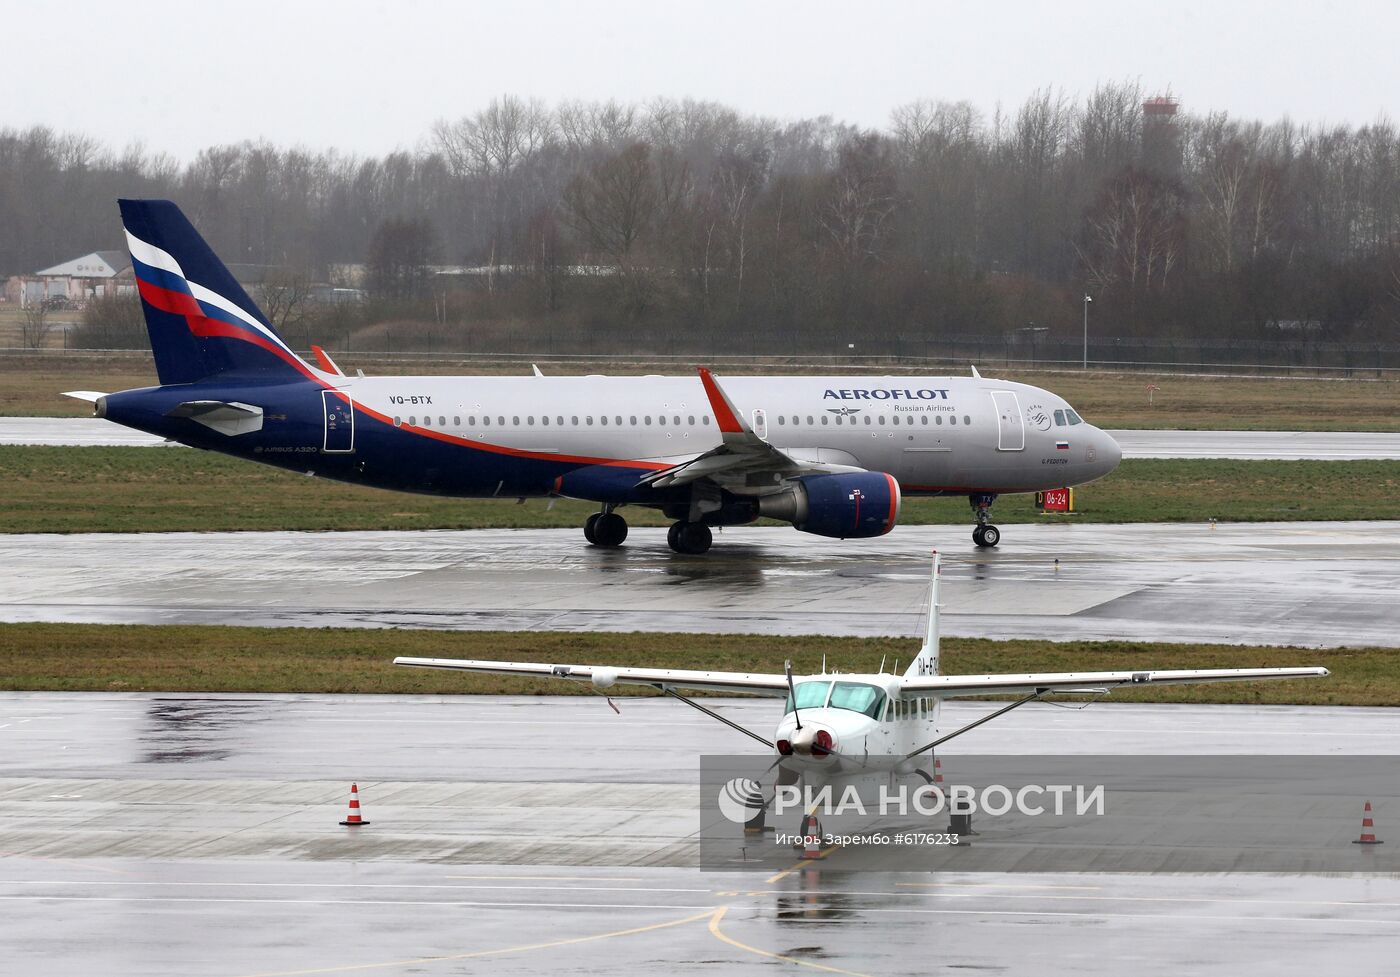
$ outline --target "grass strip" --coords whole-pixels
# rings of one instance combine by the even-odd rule
[[[293,530],[377,530],[580,527],[594,504],[560,500],[551,510],[542,499],[518,505],[512,500],[443,498],[382,491],[308,477],[211,452],[162,448],[0,446],[0,484],[5,487],[0,532],[125,532]],[[999,524],[1057,521],[1093,523],[1400,519],[1400,464],[1392,461],[1258,461],[1126,460],[1113,475],[1076,491],[1077,515],[1049,516],[1036,512],[1030,495],[1007,496],[997,502],[994,516]],[[906,499],[900,521],[906,525],[971,523],[966,499]],[[662,526],[668,521],[651,509],[627,508],[624,513],[634,526]]]
[[[154,691],[300,693],[589,694],[590,687],[567,682],[396,668],[390,662],[398,655],[776,672],[789,657],[798,673],[818,671],[824,654],[830,666],[849,672],[877,670],[881,661],[909,660],[917,648],[916,640],[634,633],[486,632],[362,629],[322,629],[24,623],[0,625],[0,689],[12,691]],[[1325,650],[1273,647],[1122,642],[1046,642],[948,638],[943,641],[943,672],[951,674],[1006,672],[1325,665],[1334,673],[1326,679],[1117,690],[1111,701],[1378,706],[1400,706],[1400,649],[1364,648]],[[617,695],[653,694],[646,689],[617,687]]]

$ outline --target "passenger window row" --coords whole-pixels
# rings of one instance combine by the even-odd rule
[[[484,427],[496,426],[531,427],[540,427],[595,426],[594,415],[555,415],[552,422],[550,415],[526,416],[514,415],[502,415],[481,415],[480,425]],[[663,426],[696,426],[697,415],[629,415],[624,419],[624,415],[598,415],[595,422],[599,426]],[[901,416],[878,415],[873,421],[871,414],[863,417],[864,426],[901,426]],[[449,427],[447,416],[426,415],[421,418],[422,427]],[[1083,423],[1072,410],[1055,412],[1056,424],[1063,426],[1066,413],[1073,418],[1069,424]],[[834,422],[838,426],[848,423],[853,426],[859,423],[857,418],[834,415]],[[466,427],[477,427],[477,415],[467,415]],[[461,428],[463,419],[459,414],[451,418],[451,426]],[[903,415],[903,425],[915,425],[915,415]],[[802,417],[793,414],[790,420],[791,426],[802,426]],[[830,425],[833,415],[823,414],[820,418],[820,425]],[[709,426],[711,422],[709,415],[699,415],[700,426]],[[789,422],[787,415],[777,415],[778,426],[786,426]],[[930,426],[929,414],[921,414],[918,419],[923,426]],[[806,425],[815,427],[818,419],[813,415],[806,415]],[[416,414],[406,418],[409,425],[418,426],[420,420]],[[944,414],[936,414],[933,425],[943,426]],[[948,415],[947,423],[954,426],[958,421],[957,415]],[[969,426],[972,422],[970,415],[962,415],[962,423]],[[400,415],[393,418],[395,426],[401,426],[404,420]]]
[[[898,426],[902,423],[911,426],[915,424],[915,415],[875,415],[865,414],[862,421],[866,427],[874,424]],[[862,420],[854,416],[848,418],[839,414],[835,415],[823,414],[818,422],[822,425],[829,425],[834,418],[834,423],[839,426],[847,422],[854,427]],[[803,418],[793,414],[789,420],[787,415],[778,415],[777,422],[779,426],[801,426]],[[929,414],[919,414],[919,421],[924,426],[930,426]],[[944,414],[935,414],[933,424],[940,427],[944,422]],[[814,426],[818,423],[817,418],[808,414],[805,419],[808,426]],[[948,415],[947,422],[951,426],[958,423],[957,415]],[[972,422],[970,415],[962,415],[962,423],[969,426]]]
[[[933,700],[925,697],[910,699],[899,699],[891,700],[886,721],[906,719],[924,719],[931,718],[933,713]]]

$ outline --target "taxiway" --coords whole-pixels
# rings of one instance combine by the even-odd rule
[[[772,973],[927,974],[930,967],[1019,973],[1051,966],[1094,977],[1121,974],[1125,965],[1208,974],[1384,973],[1400,948],[1400,878],[1380,876],[1014,874],[840,871],[834,857],[763,874],[696,870],[696,753],[748,749],[743,738],[668,701],[628,699],[619,717],[593,698],[3,694],[0,701],[0,942],[14,972],[63,975],[490,974]],[[1400,754],[1400,720],[1391,709],[1102,705],[1083,713],[1033,706],[969,736],[969,748],[991,752],[1128,753]],[[712,700],[730,718],[760,728],[773,717],[772,701]],[[340,828],[350,780],[358,781],[369,827]],[[1378,785],[1377,816],[1383,833],[1395,818],[1394,786]],[[1373,854],[1342,842],[1342,855],[1358,874],[1371,871]],[[985,703],[954,703],[948,721],[960,724],[994,707]],[[956,777],[959,756],[945,753],[945,768]],[[1342,838],[1355,829],[1354,816],[1335,828]]]
[[[1400,522],[1294,523],[1247,524],[1008,525],[999,550],[976,551],[966,526],[903,527],[880,539],[833,541],[778,527],[747,527],[719,535],[706,557],[678,556],[665,547],[664,530],[637,528],[618,551],[588,547],[577,530],[503,530],[402,532],[0,535],[0,620],[147,623],[642,631],[903,636],[917,634],[925,613],[929,551],[937,546],[945,558],[945,634],[1047,640],[1107,639],[1317,646],[1400,644]]]

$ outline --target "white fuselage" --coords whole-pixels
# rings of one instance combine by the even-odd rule
[[[1084,483],[1113,471],[1122,454],[1109,435],[1079,419],[1061,397],[1038,387],[978,377],[845,377],[725,377],[722,384],[740,413],[759,436],[798,459],[892,474],[906,495],[976,492],[1025,492]],[[566,461],[670,461],[692,457],[720,444],[721,438],[700,380],[694,377],[399,377],[345,378],[336,384],[361,406],[385,417],[403,429],[522,456]],[[526,492],[531,486],[510,486],[511,492]]]

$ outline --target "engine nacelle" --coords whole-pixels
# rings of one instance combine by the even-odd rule
[[[857,473],[803,476],[788,491],[759,498],[760,515],[790,522],[800,531],[835,538],[858,538],[878,536],[889,532],[897,522],[901,503],[899,485],[891,475],[881,472],[861,472]]]

